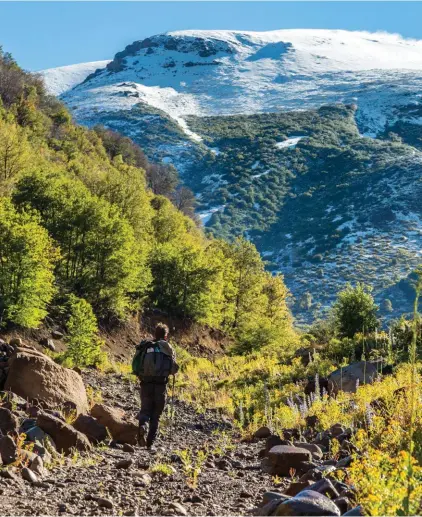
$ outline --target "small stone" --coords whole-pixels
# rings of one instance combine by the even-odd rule
[[[42,458],[40,456],[36,456],[33,460],[30,466],[30,470],[36,474],[38,476],[42,478],[46,475],[46,471],[44,467],[44,463]]]
[[[111,509],[113,508],[113,504],[112,501],[106,498],[97,498],[96,500],[99,507],[107,508]]]
[[[31,483],[34,483],[38,481],[38,477],[37,476],[33,471],[26,467],[24,467],[21,472],[22,478],[27,481]]]
[[[66,512],[67,511],[67,507],[66,504],[62,503],[61,502],[58,506],[58,511],[62,513]]]
[[[244,490],[240,492],[240,498],[244,498],[245,499],[250,498],[254,497],[252,496],[254,495],[249,492],[245,490]]]
[[[52,338],[55,339],[59,340],[63,338],[64,336],[64,335],[61,331],[57,330],[53,330],[51,333]]]
[[[118,469],[127,469],[131,467],[133,463],[133,460],[131,459],[123,459],[119,461],[118,461],[115,466]]]
[[[345,516],[355,517],[358,516],[362,516],[364,515],[363,508],[359,505],[355,507],[343,514]]]
[[[21,338],[19,337],[15,337],[9,340],[9,345],[11,345],[13,347],[21,347],[23,343]]]
[[[124,444],[123,445],[123,450],[124,452],[133,453],[135,452],[135,448],[131,445],[126,443]]]
[[[188,516],[188,513],[185,507],[181,504],[177,502],[171,502],[168,507],[170,509],[168,510],[173,510],[176,515]]]

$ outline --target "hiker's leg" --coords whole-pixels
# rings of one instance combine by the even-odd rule
[[[149,427],[149,430],[147,440],[147,447],[151,446],[155,440],[158,432],[159,421],[164,409],[166,401],[166,384],[154,384],[154,405]]]
[[[138,416],[139,424],[144,425],[149,422],[152,416],[154,405],[154,385],[146,383],[147,384],[141,384],[140,388],[141,408]]]

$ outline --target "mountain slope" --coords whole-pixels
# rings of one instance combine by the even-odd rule
[[[392,34],[320,30],[282,30],[262,33],[231,31],[180,31],[155,36],[130,44],[105,67],[62,95],[78,121],[89,126],[100,123],[129,136],[139,143],[153,160],[175,163],[187,184],[196,191],[202,221],[215,235],[227,236],[244,232],[271,261],[269,267],[283,272],[295,298],[293,302],[299,321],[310,321],[326,309],[346,280],[374,283],[377,300],[381,303],[387,296],[404,311],[411,305],[399,287],[420,259],[420,176],[422,141],[422,43]]]
[[[60,95],[65,92],[84,81],[87,77],[98,69],[104,68],[111,61],[107,60],[90,62],[47,69],[39,72],[44,79],[49,91],[54,95]]]

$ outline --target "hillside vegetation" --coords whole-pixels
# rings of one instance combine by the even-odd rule
[[[287,292],[281,276],[272,276],[264,270],[264,265],[254,246],[245,240],[239,239],[230,244],[220,240],[206,238],[195,222],[176,208],[169,199],[153,192],[173,193],[168,187],[171,176],[166,169],[157,171],[143,156],[144,168],[139,167],[143,154],[129,140],[103,130],[92,131],[74,124],[65,108],[45,92],[41,81],[21,70],[10,55],[1,53],[0,112],[0,226],[0,286],[1,292],[0,319],[3,325],[35,327],[48,315],[61,320],[65,326],[78,306],[75,297],[88,307],[80,315],[80,319],[124,319],[128,313],[146,307],[160,309],[171,315],[225,329],[247,347],[258,333],[265,336],[265,344],[270,345],[287,336],[293,340],[292,320],[286,305]]]

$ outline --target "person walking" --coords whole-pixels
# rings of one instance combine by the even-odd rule
[[[134,374],[138,376],[140,384],[141,408],[138,417],[139,421],[138,444],[151,449],[158,433],[160,419],[165,407],[167,386],[170,375],[175,375],[179,368],[177,364],[175,351],[168,341],[169,329],[164,323],[158,323],[155,328],[154,336],[154,340],[143,340],[137,347],[136,353],[132,363],[132,369]]]

